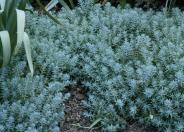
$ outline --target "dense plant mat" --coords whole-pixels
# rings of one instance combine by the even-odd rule
[[[30,132],[35,131],[51,131],[55,132],[59,131],[59,124],[60,120],[64,120],[64,103],[69,96],[65,87],[78,84],[87,91],[86,98],[82,105],[86,110],[83,114],[93,122],[99,120],[96,127],[100,126],[102,131],[123,131],[131,119],[143,125],[156,127],[160,131],[177,131],[179,132],[184,130],[184,117],[183,110],[184,96],[183,92],[184,84],[184,20],[183,22],[184,13],[177,9],[173,9],[172,14],[168,16],[163,12],[144,11],[140,9],[122,9],[113,7],[108,3],[102,7],[98,4],[94,5],[89,1],[86,2],[81,2],[79,7],[69,13],[65,10],[58,14],[58,19],[64,24],[61,26],[54,23],[46,16],[39,15],[38,13],[28,14],[28,19],[26,32],[30,35],[32,47],[32,52],[35,69],[35,74],[33,78],[28,74],[28,69],[26,66],[26,60],[22,51],[18,54],[22,55],[14,57],[9,67],[1,69],[0,78],[0,87],[2,90],[2,98],[0,106],[0,131],[26,131]]]

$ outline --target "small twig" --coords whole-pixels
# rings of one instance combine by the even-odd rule
[[[97,129],[93,127],[98,124],[102,119],[100,118],[96,120],[88,127],[81,126],[79,123],[75,124],[71,124],[71,125],[76,126],[80,128],[89,129],[91,131],[95,129]],[[99,128],[98,126],[97,128]]]
[[[46,12],[45,8],[40,1],[41,0],[36,0],[36,2],[46,14],[47,15],[55,22],[58,24],[62,25],[62,24],[58,19],[53,16],[47,11]]]
[[[82,126],[78,123],[76,124],[70,124],[73,126],[80,127],[78,128],[90,129],[90,127],[86,127]]]

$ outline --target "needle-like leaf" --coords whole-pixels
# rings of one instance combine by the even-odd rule
[[[51,0],[47,5],[45,8],[46,12],[47,11],[51,10],[55,5],[56,7],[57,2],[58,3],[60,2],[57,0]]]
[[[37,3],[46,14],[47,15],[55,22],[58,24],[62,25],[62,23],[56,18],[49,13],[45,8],[40,1],[41,0],[36,0]]]
[[[65,2],[64,0],[51,0],[45,8],[47,11],[51,10],[55,5],[56,7],[56,4],[60,3],[69,13],[71,11],[69,7]],[[73,2],[71,0],[68,2],[70,2],[73,7]]]
[[[60,4],[69,12],[71,12],[71,10],[67,4],[66,4],[64,0],[59,0]]]
[[[91,129],[96,125],[103,119],[99,118],[93,122],[90,126],[89,128]]]

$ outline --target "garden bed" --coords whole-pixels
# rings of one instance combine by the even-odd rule
[[[173,9],[171,15],[164,12],[146,11],[136,8],[133,9],[128,7],[125,9],[113,7],[108,3],[102,7],[100,4],[95,4],[88,2],[84,2],[78,7],[70,12],[63,9],[56,17],[61,21],[62,25],[58,25],[46,16],[35,12],[31,13],[27,13],[27,20],[26,31],[30,37],[32,49],[32,56],[34,67],[34,77],[30,75],[23,49],[17,55],[13,57],[10,66],[0,69],[0,82],[2,94],[2,98],[0,106],[0,132],[8,131],[12,132],[16,131],[37,132],[47,131],[51,132],[68,131],[88,131],[90,126],[95,123],[92,128],[96,131],[161,131],[184,131],[184,119],[183,110],[184,96],[183,92],[184,82],[184,20],[183,22],[184,13],[177,8]]]

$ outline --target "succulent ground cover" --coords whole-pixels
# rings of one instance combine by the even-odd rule
[[[81,1],[80,6],[70,12],[64,10],[56,15],[63,25],[58,25],[52,22],[47,16],[36,13],[31,14],[27,13],[27,23],[26,31],[29,35],[31,39],[32,49],[32,57],[34,65],[34,77],[29,76],[29,71],[23,49],[12,60],[11,64],[7,67],[0,70],[0,83],[2,94],[0,108],[0,131],[22,131],[33,132],[51,131],[55,132],[60,131],[59,123],[66,120],[65,111],[68,105],[67,103],[75,95],[68,88],[76,88],[78,85],[82,90],[85,97],[79,102],[82,109],[82,115],[90,121],[87,126],[92,124],[98,120],[94,127],[100,127],[100,131],[121,131],[125,130],[130,122],[135,122],[147,126],[157,128],[157,131],[177,131],[179,132],[184,130],[184,113],[183,115],[184,91],[184,29],[184,13],[178,9],[173,9],[172,14],[169,15],[162,11],[158,12],[127,8],[123,9],[113,7],[108,3],[102,7],[100,4],[94,4],[89,1],[87,2]],[[61,131],[65,128],[61,127]]]

